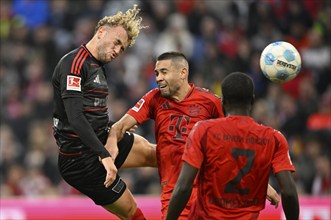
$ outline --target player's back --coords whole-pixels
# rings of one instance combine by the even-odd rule
[[[200,171],[198,198],[193,211],[194,215],[210,219],[220,219],[224,218],[243,219],[257,218],[259,211],[264,208],[268,182],[268,178],[271,170],[271,165],[277,143],[277,138],[275,138],[275,130],[271,128],[257,124],[251,117],[243,116],[230,116],[226,118],[206,121],[199,124],[199,130],[203,136],[201,144],[204,154],[204,161],[201,166]]]

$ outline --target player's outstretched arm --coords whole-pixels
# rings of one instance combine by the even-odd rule
[[[105,145],[106,148],[113,158],[115,160],[116,157],[118,153],[118,148],[117,144],[122,138],[125,132],[128,131],[138,124],[136,120],[130,115],[129,114],[125,114],[120,120],[113,124],[111,128],[108,136],[107,141]]]
[[[281,196],[283,209],[286,217],[288,219],[294,220],[299,218],[299,206],[297,190],[295,184],[294,180],[290,171],[281,171],[277,173],[276,172],[276,177],[280,186],[281,192]]]
[[[275,208],[277,208],[279,204],[280,199],[278,194],[276,190],[269,184],[268,185],[267,193],[267,197],[266,197],[268,201],[270,201],[271,206],[272,205],[275,205]]]
[[[177,219],[186,205],[191,195],[193,186],[194,180],[198,172],[198,169],[190,165],[184,161],[182,169],[178,179],[174,190],[170,201],[167,215],[166,219],[169,220]]]

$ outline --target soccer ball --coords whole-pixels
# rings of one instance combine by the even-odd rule
[[[300,71],[301,67],[301,59],[300,55],[295,47],[291,44],[287,42],[282,41],[278,41],[270,44],[264,49],[261,55],[260,60],[260,67],[265,77],[272,81],[276,83],[281,83],[289,81],[293,79],[297,76]]]

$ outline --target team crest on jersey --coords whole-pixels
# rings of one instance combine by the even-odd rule
[[[132,110],[136,111],[137,112],[140,110],[143,105],[145,101],[144,99],[140,99],[136,104],[133,108],[132,106]]]
[[[190,105],[188,109],[190,117],[191,116],[195,116],[199,115],[201,111],[201,107],[197,104],[192,104],[194,105]]]
[[[81,78],[76,76],[68,75],[67,78],[67,82],[66,89],[68,90],[81,91]]]

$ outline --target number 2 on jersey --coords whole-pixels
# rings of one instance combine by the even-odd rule
[[[246,163],[239,171],[235,178],[234,178],[227,183],[225,187],[225,193],[232,193],[247,194],[249,193],[249,189],[243,189],[236,187],[237,185],[241,180],[252,168],[253,162],[254,164],[255,155],[255,151],[250,149],[233,148],[232,151],[232,156],[236,159],[234,160],[238,160],[238,157],[241,156],[247,157]]]

